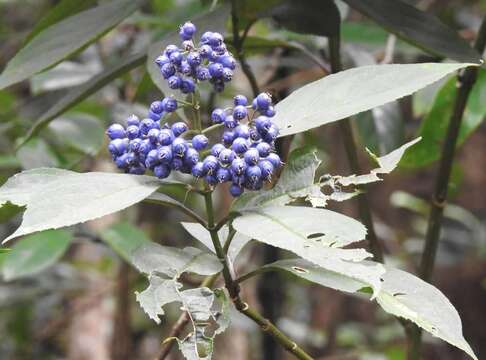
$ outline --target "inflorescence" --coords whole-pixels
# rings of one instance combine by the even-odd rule
[[[220,142],[210,147],[209,140],[201,131],[190,139],[185,138],[190,127],[184,122],[176,122],[171,125],[163,121],[164,116],[177,110],[181,103],[171,96],[151,103],[147,118],[141,119],[134,115],[128,116],[126,128],[119,124],[113,124],[106,130],[110,141],[108,148],[117,167],[130,174],[143,174],[149,169],[159,178],[167,178],[173,170],[192,175],[198,179],[204,179],[208,185],[215,186],[220,183],[231,182],[230,193],[236,197],[246,190],[260,190],[265,182],[269,182],[282,163],[278,155],[273,151],[279,131],[271,119],[276,114],[270,95],[262,92],[250,104],[244,95],[234,96],[234,106],[226,109],[217,108],[212,111],[210,118],[213,124],[221,124],[224,129]],[[201,59],[208,59],[209,79],[218,90],[224,87],[224,77],[211,76],[211,65],[218,64],[225,69],[234,70],[234,59],[227,51],[221,34],[206,32],[201,38],[201,48],[195,49],[191,40],[196,30],[192,23],[187,22],[181,27],[180,32],[184,48],[190,49],[188,53],[180,52],[182,60],[178,56],[171,56],[177,51],[173,45],[169,45],[157,60],[163,74],[172,88],[179,88],[182,92],[186,92],[187,86],[172,87],[171,81],[183,83],[189,80],[193,92],[197,83],[204,80],[197,76],[197,70],[202,66],[202,61],[193,64],[191,54],[199,54]],[[202,56],[202,48],[207,45],[215,54],[221,51],[222,55]],[[180,71],[180,67],[185,61],[191,68],[191,74]],[[224,65],[218,56],[229,58],[232,69]],[[167,65],[173,66],[175,72],[167,77]],[[179,73],[192,76],[194,80],[181,77]],[[161,65],[161,57],[170,61]]]

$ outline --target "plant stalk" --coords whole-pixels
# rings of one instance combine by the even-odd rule
[[[384,261],[383,248],[376,234],[373,222],[368,196],[366,192],[364,191],[357,197],[359,217],[368,230],[367,237],[374,260],[383,263]],[[350,118],[340,120],[338,124],[343,140],[350,168],[353,173],[357,174],[361,173],[358,157],[356,142],[354,138]],[[329,48],[331,68],[331,73],[336,73],[342,71],[342,67],[340,51],[340,34],[329,38]],[[362,186],[357,189],[364,190]]]
[[[446,136],[443,146],[433,195],[431,201],[431,211],[430,211],[423,253],[421,259],[419,274],[423,280],[430,282],[433,272],[443,219],[444,209],[447,203],[448,189],[452,167],[454,159],[457,141],[461,126],[463,116],[467,103],[468,98],[477,78],[478,67],[469,67],[459,73],[457,81],[457,94],[455,100],[453,111],[450,118]],[[408,360],[416,360],[420,359],[421,335],[421,330],[416,326],[412,332],[412,338],[409,345]],[[474,48],[482,55],[486,46],[486,16],[480,27]]]
[[[283,347],[297,358],[303,360],[312,360],[314,359],[302,349],[292,340],[283,333],[277,327],[242,300],[240,296],[240,289],[238,284],[232,277],[226,254],[221,244],[218,233],[214,228],[214,212],[212,200],[212,193],[209,192],[205,194],[205,200],[207,215],[207,220],[208,226],[215,251],[223,266],[223,276],[227,290],[237,310],[258,324],[264,332],[269,334]]]

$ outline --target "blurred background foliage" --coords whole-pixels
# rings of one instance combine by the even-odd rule
[[[149,320],[135,302],[133,292],[144,287],[144,280],[124,262],[127,249],[146,238],[166,245],[197,245],[177,223],[185,218],[172,210],[143,203],[123,212],[65,230],[46,231],[16,240],[0,250],[0,359],[154,359],[178,314],[176,306],[160,327]],[[0,90],[0,183],[21,170],[45,166],[82,171],[116,171],[106,150],[105,128],[112,122],[121,122],[130,113],[145,113],[149,102],[162,97],[162,85],[146,65],[147,50],[161,51],[154,45],[184,22],[207,12],[214,2],[195,0],[149,0],[139,3],[123,1],[129,9],[110,25],[102,26],[83,43],[74,43],[68,30],[63,38],[66,51],[58,60],[39,68],[50,53],[36,50],[25,55],[24,79]],[[329,67],[326,35],[335,33],[340,17],[344,64],[346,68],[371,64],[429,62],[445,61],[444,54],[419,48],[385,30],[380,24],[347,5],[354,3],[337,1],[339,14],[325,1],[282,2],[278,1],[240,1],[240,27],[250,29],[242,50],[261,88],[271,92],[277,100],[297,88],[326,74]],[[455,94],[454,76],[410,96],[356,116],[352,124],[362,147],[382,155],[420,134],[424,140],[407,153],[401,164],[401,170],[368,189],[379,238],[384,241],[389,261],[415,271],[422,246],[435,170]],[[450,186],[451,200],[446,212],[434,281],[456,307],[463,320],[464,334],[480,358],[486,357],[486,330],[484,323],[486,304],[486,196],[484,190],[486,183],[486,129],[482,123],[486,110],[486,72],[482,68],[467,105],[460,137],[460,147]],[[275,273],[249,285],[245,295],[294,338],[322,359],[405,359],[403,332],[398,323],[368,302],[291,279]],[[110,6],[108,1],[0,0],[0,68],[4,68],[23,46],[35,44],[37,36],[67,18],[97,6]],[[236,314],[231,328],[217,344],[215,359],[283,359],[287,356],[271,341],[262,340],[254,325]],[[470,43],[473,39],[486,10],[485,0],[422,0],[407,2],[436,17]],[[331,125],[294,137],[291,147],[305,143],[315,145],[324,164],[322,172],[349,174],[337,127]],[[425,349],[426,359],[459,360],[468,356],[442,342],[427,336]],[[22,209],[8,204],[0,209],[0,232],[2,240],[18,226]],[[239,269],[247,269],[247,262],[267,262],[260,245],[251,244],[237,264]],[[240,70],[226,94],[239,93],[251,96],[251,86]],[[229,94],[215,98],[208,88],[202,95],[206,116],[213,105],[231,102]],[[179,189],[172,189],[174,196],[197,207],[196,200]],[[222,191],[219,197],[220,211],[228,207],[231,200]],[[340,211],[356,216],[354,206],[332,205]],[[213,23],[224,19],[207,20],[207,29],[213,29]],[[227,23],[227,42],[233,43]],[[188,285],[199,279],[186,277]],[[72,23],[73,33],[82,32]],[[362,151],[362,163],[369,161]],[[178,360],[176,351],[170,357]]]

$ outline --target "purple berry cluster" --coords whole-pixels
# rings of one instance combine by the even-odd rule
[[[236,62],[232,55],[228,52],[222,35],[217,32],[206,32],[202,35],[198,44],[193,39],[196,32],[196,27],[192,22],[187,22],[180,27],[179,34],[182,40],[181,48],[172,44],[167,46],[160,56],[156,58],[156,63],[159,67],[162,75],[167,81],[168,85],[171,89],[179,89],[183,94],[194,93],[197,81],[209,81],[217,92],[223,91],[226,83],[232,80],[233,75],[233,71],[236,67]]]
[[[164,114],[177,110],[177,101],[171,97],[167,97],[160,101],[156,101],[151,104],[147,119],[140,120],[137,116],[132,115],[128,118],[126,128],[119,124],[114,124],[109,127],[106,132],[111,141],[107,147],[117,167],[131,174],[144,174],[147,169],[152,170],[155,175],[160,178],[167,178],[172,170],[178,170],[184,173],[190,173],[192,168],[199,160],[199,151],[209,144],[205,135],[197,135],[194,139],[200,143],[191,147],[187,141],[180,136],[188,130],[187,124],[183,122],[177,122],[171,125],[165,124],[161,125],[160,120]]]

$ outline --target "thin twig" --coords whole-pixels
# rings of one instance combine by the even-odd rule
[[[247,35],[252,23],[247,26],[244,32],[244,37],[240,37],[239,30],[239,20],[237,14],[236,4],[236,0],[232,0],[231,3],[232,28],[233,34],[233,41],[236,52],[236,56],[240,63],[243,72],[247,78],[251,86],[254,97],[256,97],[259,93],[259,87],[256,78],[247,62],[243,52],[243,42]]]
[[[433,272],[443,218],[443,213],[447,202],[448,188],[456,147],[457,140],[461,126],[463,116],[469,95],[477,78],[478,67],[468,67],[459,74],[457,81],[457,94],[455,99],[454,108],[450,118],[445,141],[442,148],[442,152],[436,179],[435,189],[432,198],[423,254],[421,260],[419,274],[423,280],[430,282]],[[416,360],[420,358],[421,336],[421,331],[418,327],[414,327],[413,336],[409,345],[408,360]],[[484,51],[486,46],[486,16],[481,25],[474,47],[481,55]]]
[[[369,200],[366,192],[364,190],[357,199],[359,215],[367,230],[367,238],[369,242],[371,251],[376,261],[383,262],[384,259],[382,246],[377,237],[374,227],[371,210],[369,204]],[[349,164],[352,172],[357,174],[361,174],[361,171],[358,159],[357,147],[353,135],[350,119],[346,118],[339,122],[339,128],[342,135],[344,144],[346,151]],[[331,70],[334,73],[342,71],[341,57],[340,52],[340,38],[338,34],[337,36],[329,37],[329,43]]]
[[[208,218],[208,226],[215,251],[223,266],[223,276],[225,284],[231,299],[234,304],[236,309],[259,325],[264,332],[270,335],[283,347],[297,358],[303,360],[312,360],[314,359],[302,349],[291,339],[282,332],[273,324],[269,320],[265,318],[255,310],[249,307],[249,305],[240,298],[240,288],[237,282],[233,279],[227,259],[227,257],[221,244],[219,237],[218,232],[214,230],[214,213],[211,193],[206,193],[205,198],[206,210]]]

